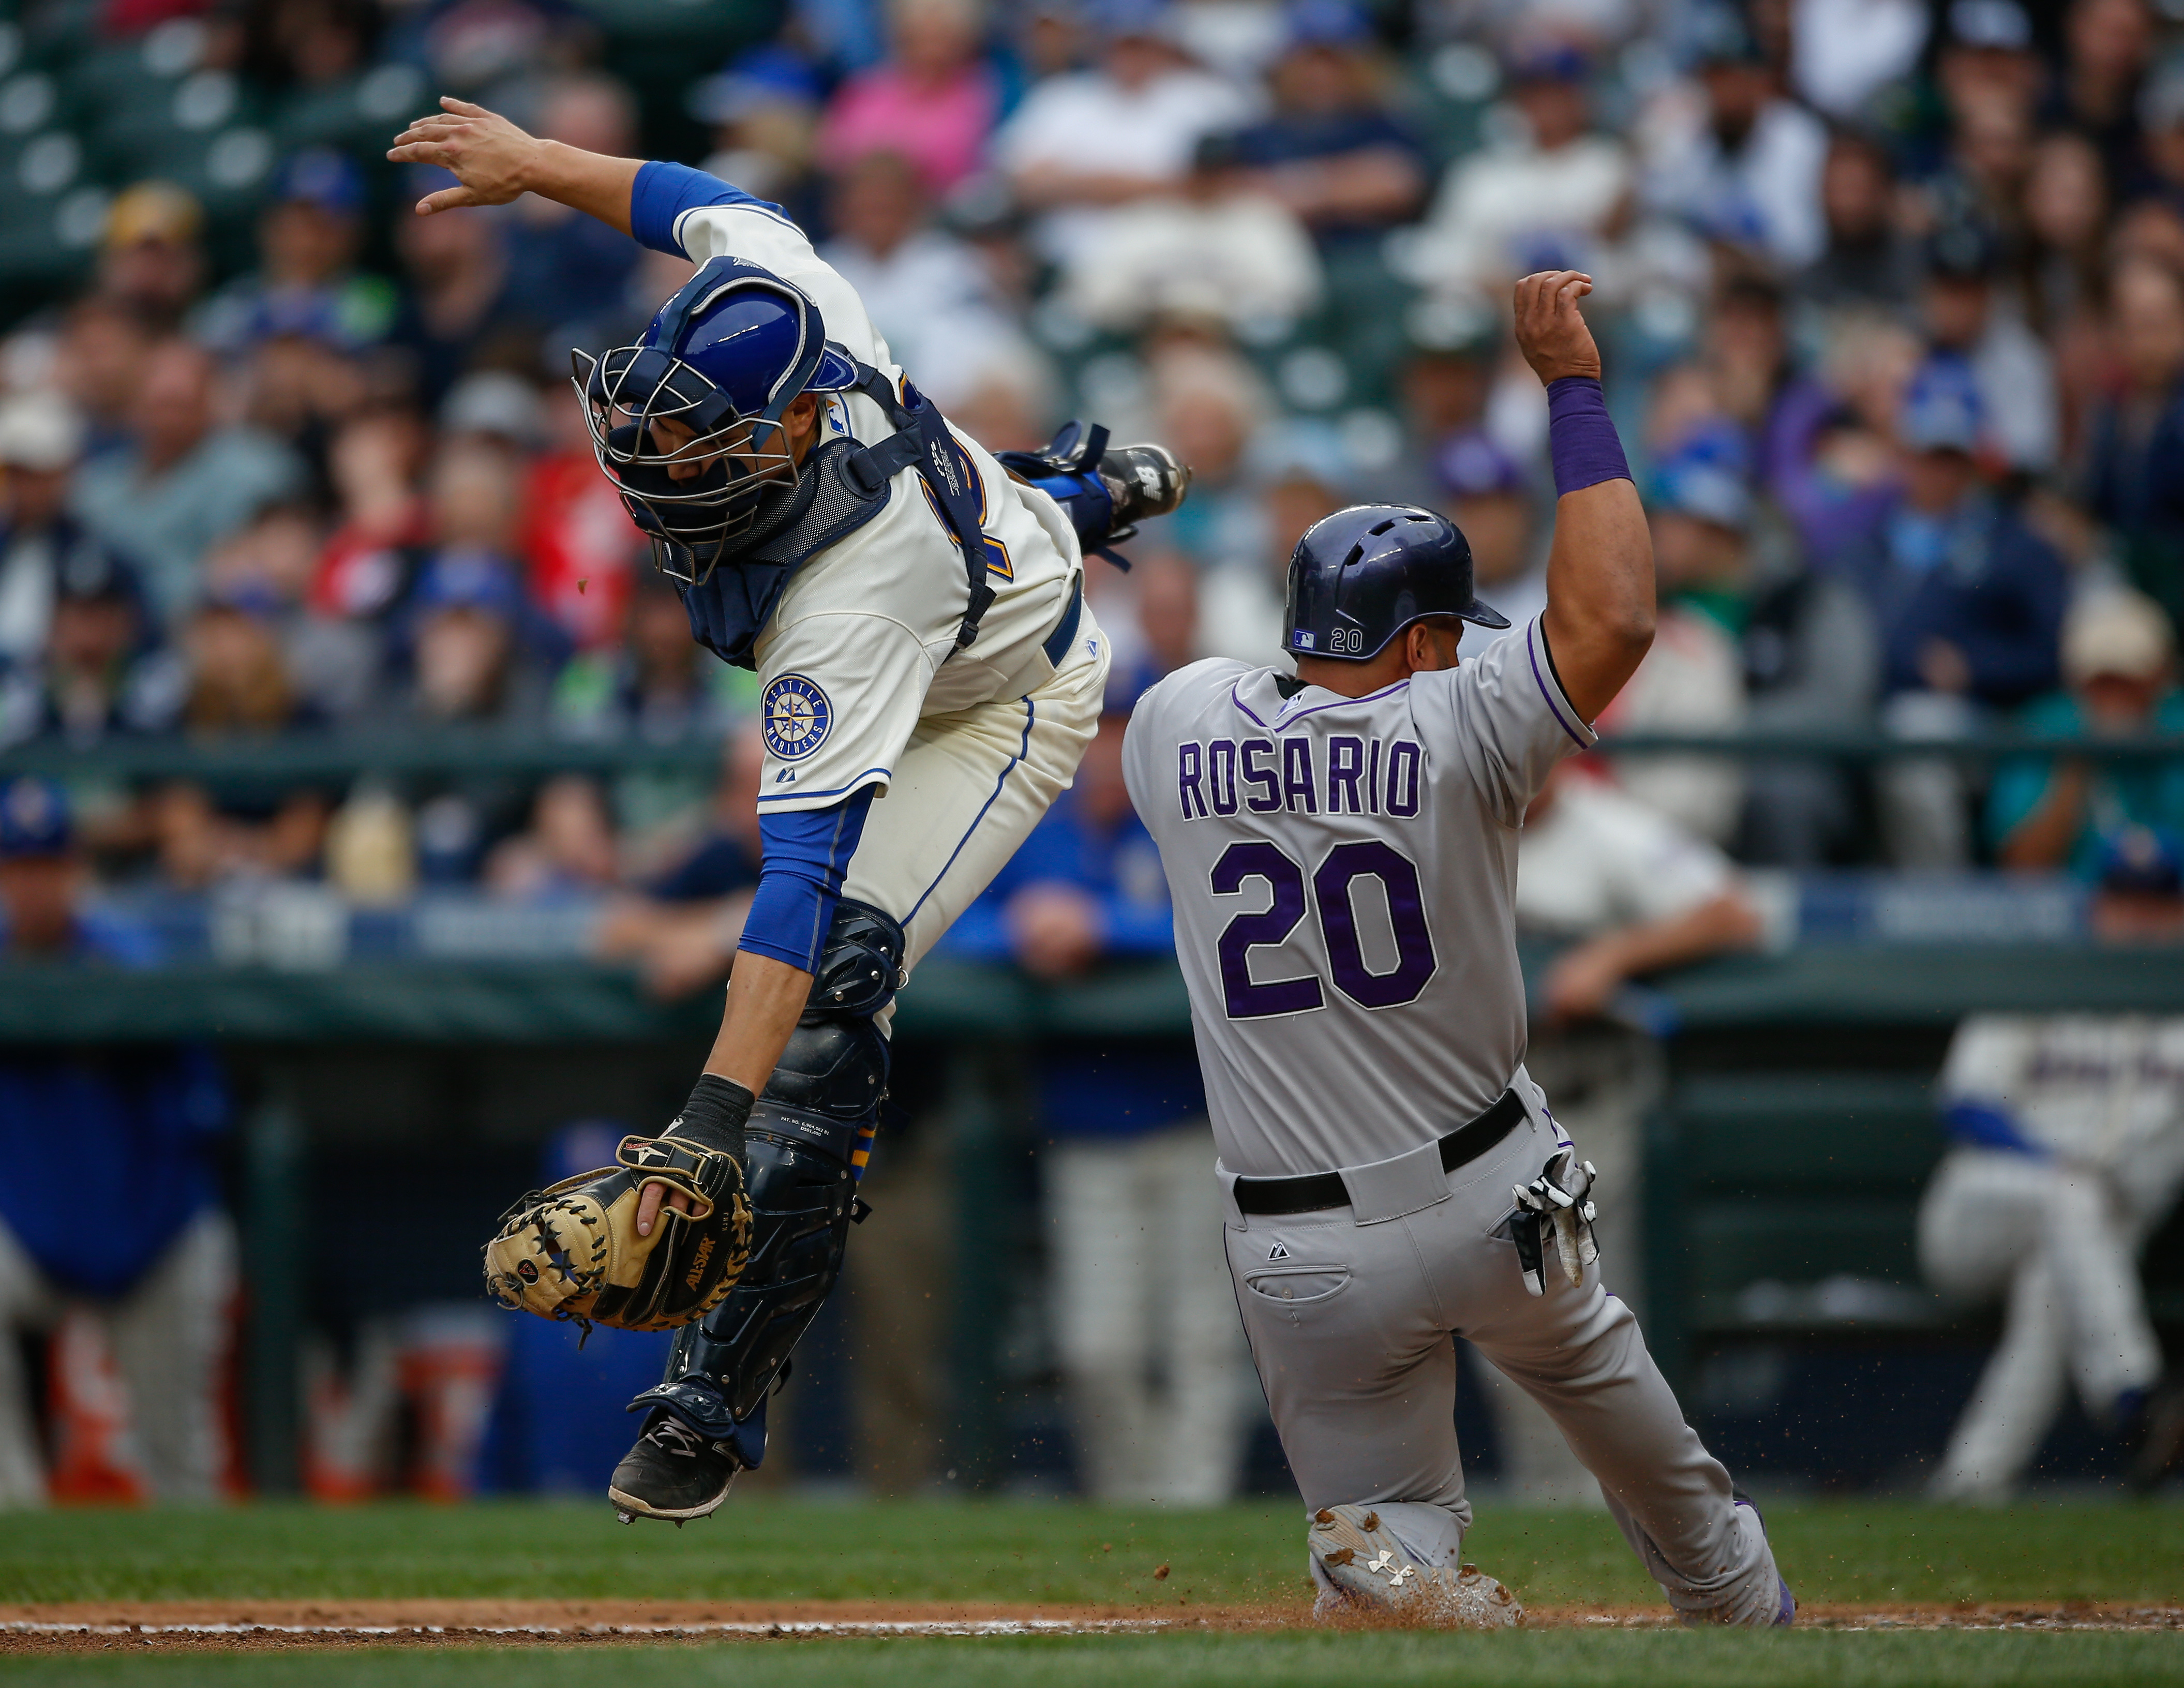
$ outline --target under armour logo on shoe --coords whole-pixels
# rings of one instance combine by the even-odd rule
[[[1387,1572],[1390,1586],[1401,1586],[1406,1579],[1415,1574],[1415,1567],[1408,1565],[1395,1567],[1392,1550],[1384,1549],[1379,1555],[1365,1563],[1365,1569],[1375,1573]]]
[[[649,1440],[666,1451],[679,1457],[695,1458],[700,1451],[701,1439],[687,1427],[674,1418],[663,1418],[649,1434]]]
[[[1267,1257],[1269,1262],[1287,1259],[1290,1257],[1290,1252],[1283,1244],[1278,1241],[1271,1246]]]

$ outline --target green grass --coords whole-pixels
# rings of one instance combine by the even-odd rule
[[[62,1512],[8,1516],[0,1534],[0,1602],[186,1598],[335,1601],[374,1597],[794,1599],[864,1596],[1015,1602],[1109,1602],[1190,1617],[1178,1603],[1242,1601],[1300,1592],[1302,1518],[1293,1505],[1182,1514],[1042,1504],[809,1505],[754,1498],[688,1531],[617,1526],[603,1507],[502,1504],[449,1510],[400,1504],[334,1512],[282,1506],[198,1513]],[[1458,1685],[1462,1688],[2014,1688],[2014,1685],[2184,1684],[2184,1635],[1996,1632],[1726,1634],[1666,1630],[1475,1635],[1273,1633],[1084,1638],[738,1641],[629,1648],[421,1648],[218,1655],[159,1651],[125,1637],[98,1654],[0,1657],[0,1685],[52,1684],[57,1688],[248,1688],[306,1681],[316,1688],[426,1688],[522,1680],[525,1688],[595,1688],[603,1680],[659,1676],[681,1688],[1161,1688]],[[1980,1514],[1899,1503],[1770,1506],[1768,1520],[1784,1566],[1806,1602],[2184,1600],[2184,1509],[2055,1503]],[[1657,1604],[1658,1597],[1604,1516],[1486,1510],[1466,1551],[1537,1604],[1585,1601]]]
[[[1504,1635],[1299,1635],[1052,1640],[746,1642],[711,1646],[576,1652],[390,1649],[337,1654],[109,1658],[95,1656],[0,1662],[0,1681],[71,1688],[258,1688],[307,1680],[315,1688],[437,1688],[519,1681],[526,1688],[594,1688],[609,1680],[663,1681],[679,1688],[1098,1688],[1108,1684],[1138,1688],[1339,1688],[1343,1684],[1459,1685],[1462,1688],[2053,1688],[2053,1685],[2172,1685],[2184,1679],[2184,1638],[2159,1635],[1955,1633],[1782,1634],[1547,1632]]]
[[[11,1515],[0,1532],[0,1602],[200,1598],[535,1597],[695,1599],[855,1597],[1149,1603],[1241,1601],[1284,1595],[1301,1587],[1303,1519],[1295,1506],[1262,1505],[1197,1513],[1025,1503],[822,1505],[751,1499],[680,1532],[655,1525],[619,1526],[604,1505],[494,1504],[451,1509],[398,1503],[337,1511],[281,1505],[195,1512],[60,1511]],[[1830,1502],[1768,1507],[1769,1525],[1784,1568],[1806,1602],[2108,1600],[2184,1601],[2184,1511],[2173,1507],[2055,1503],[1983,1513],[1899,1503]],[[1486,1507],[1467,1542],[1466,1553],[1533,1602],[1655,1602],[1659,1596],[1603,1513],[1545,1514]]]

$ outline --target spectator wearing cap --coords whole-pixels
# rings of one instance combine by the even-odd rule
[[[1402,266],[1408,277],[1429,291],[1499,301],[1515,276],[1553,268],[1596,269],[1633,192],[1635,179],[1630,152],[1621,139],[1596,131],[1587,85],[1592,67],[1584,52],[1572,46],[1542,42],[1513,52],[1507,65],[1510,103],[1522,120],[1511,139],[1451,164]]]
[[[1793,289],[1799,301],[1827,311],[1865,309],[1897,312],[1908,306],[1915,297],[1919,270],[1917,246],[1902,232],[1895,215],[1896,171],[1889,149],[1877,136],[1841,126],[1831,135],[1820,176],[1819,198],[1825,233],[1821,253],[1794,276]]]
[[[210,1053],[198,1046],[151,1046],[119,1064],[74,1050],[11,1049],[0,1063],[0,1507],[40,1504],[47,1496],[47,1473],[27,1390],[23,1337],[44,1337],[69,1314],[95,1321],[120,1373],[122,1414],[138,1458],[130,1476],[140,1498],[204,1503],[219,1498],[229,1457],[223,1406],[236,1270],[234,1231],[218,1206],[214,1152],[229,1120],[225,1084]],[[145,967],[159,959],[152,933],[86,896],[86,870],[59,786],[24,777],[0,785],[0,965]],[[100,1223],[82,1223],[82,1192],[96,1190]]]
[[[2087,502],[2092,512],[2119,538],[2129,577],[2175,618],[2184,615],[2184,278],[2165,265],[2136,258],[2117,267],[2109,291],[2110,335],[2126,378],[2120,390],[2096,412],[2090,427]]]
[[[1710,620],[1730,639],[1741,661],[1747,729],[1764,733],[1854,728],[1869,724],[1878,696],[1880,656],[1878,629],[1863,598],[1840,580],[1802,567],[1791,549],[1755,543],[1758,511],[1749,487],[1731,465],[1701,448],[1670,458],[1656,475],[1650,504],[1658,591],[1663,602]],[[1840,770],[1825,763],[1766,761],[1747,765],[1744,812],[1736,833],[1740,859],[1757,863],[1814,868],[1841,857],[1854,841],[1853,797]]]
[[[2054,468],[2059,448],[2059,401],[2051,354],[2016,311],[1999,298],[2003,255],[1995,235],[1975,221],[1954,220],[1936,229],[1928,243],[1921,301],[1924,326],[1936,354],[1962,362],[1976,389],[1987,432],[1986,443],[2013,471],[2036,476]]]
[[[84,526],[138,567],[153,614],[164,626],[185,614],[200,590],[206,550],[248,522],[264,506],[301,492],[306,476],[302,462],[280,442],[248,426],[220,426],[214,414],[215,365],[209,352],[185,340],[171,339],[156,347],[144,358],[126,445],[84,464],[75,477],[70,507]]]
[[[720,72],[694,85],[688,99],[691,114],[711,128],[713,150],[700,166],[710,175],[735,184],[760,199],[781,204],[800,226],[814,226],[816,207],[810,186],[822,101],[820,77],[805,55],[777,42],[744,51]]]
[[[528,364],[537,357],[536,338],[515,320],[512,305],[513,274],[507,250],[507,217],[503,207],[470,206],[445,210],[430,216],[403,215],[395,220],[394,242],[404,267],[405,287],[389,339],[408,359],[416,397],[428,413],[436,413],[450,389],[499,336]],[[455,183],[451,172],[421,164],[406,172],[406,189],[413,200]]]
[[[836,174],[872,152],[889,152],[905,159],[915,167],[928,196],[945,196],[968,178],[982,162],[986,142],[1000,113],[1000,87],[993,69],[981,56],[986,22],[981,0],[890,0],[887,9],[889,55],[883,64],[850,77],[829,101],[817,135],[817,159],[822,168]]]
[[[2035,49],[2031,17],[2020,0],[1950,0],[1941,14],[1942,34],[1936,64],[1936,80],[1949,118],[1953,120],[1971,107],[1990,101],[2029,110],[2041,97],[2048,73]]]
[[[1785,94],[1751,30],[1736,13],[1715,8],[1701,13],[1696,79],[1700,97],[1686,124],[1658,123],[1646,162],[1645,197],[1660,212],[1678,217],[1706,237],[1749,253],[1783,273],[1793,272],[1821,256],[1828,234],[1821,208],[1820,185],[1829,146],[1826,128],[1813,113]]]
[[[133,313],[153,332],[174,333],[204,287],[208,268],[202,242],[203,217],[200,203],[187,191],[165,181],[146,181],[122,191],[109,208],[95,289],[97,295]]]
[[[1024,206],[1041,214],[1035,236],[1046,257],[1057,261],[1095,261],[1112,207],[1172,191],[1189,170],[1201,136],[1238,127],[1254,115],[1250,99],[1230,84],[1196,67],[1173,45],[1167,30],[1167,0],[1100,0],[1089,19],[1105,42],[1096,67],[1054,76],[1035,86],[994,139],[994,156]]]
[[[621,307],[638,265],[640,248],[601,221],[538,194],[524,194],[504,220],[511,276],[507,304],[510,313],[560,332],[565,325],[581,326],[610,315]],[[625,157],[638,153],[638,113],[634,98],[626,84],[602,72],[566,74],[549,82],[539,100],[535,132],[547,139],[605,156]]]
[[[86,749],[115,733],[158,733],[172,727],[181,705],[187,674],[174,652],[153,642],[146,628],[142,595],[128,567],[102,547],[87,543],[65,553],[55,571],[48,636],[38,658],[0,669],[0,744],[49,738]]]
[[[1258,518],[1256,555],[1233,557],[1204,571],[1200,584],[1197,627],[1202,655],[1256,662],[1275,660],[1280,650],[1290,558],[1308,527],[1348,503],[1338,482],[1340,454],[1316,428],[1306,427],[1275,442],[1278,448],[1262,454],[1251,482]]]
[[[1539,529],[1536,498],[1519,463],[1481,429],[1458,434],[1442,444],[1435,463],[1440,495],[1437,500],[1471,545],[1475,583],[1479,594],[1515,627],[1522,627],[1544,610],[1546,601],[1546,557]],[[1490,629],[1465,627],[1465,654],[1474,656],[1500,635]]]
[[[2091,883],[2100,881],[2126,828],[2145,828],[2163,838],[2172,853],[2184,847],[2184,763],[2175,761],[2099,762],[2070,758],[2024,758],[1999,766],[1985,810],[1987,838],[1998,863],[2011,869],[2068,872]],[[2021,725],[2030,733],[2067,740],[2184,733],[2184,695],[2177,691],[2173,629],[2158,604],[2134,590],[2111,588],[2089,591],[2072,607],[2062,632],[2062,670],[2067,689],[2035,701],[2021,713]]]
[[[390,282],[356,269],[365,235],[365,187],[359,167],[338,152],[315,148],[287,157],[276,172],[258,229],[259,269],[226,287],[208,301],[192,325],[198,337],[225,354],[244,354],[270,340],[296,339],[346,354],[382,341],[393,326],[397,300]]]
[[[1880,509],[1874,529],[1828,560],[1826,566],[1864,597],[1882,632],[1883,725],[1903,737],[1951,737],[1972,733],[1995,711],[2014,709],[2055,686],[2068,574],[2057,552],[1986,486],[1975,454],[1981,448],[1982,408],[1978,391],[1960,363],[1935,360],[1910,383],[1898,425],[1900,487]],[[1900,866],[1959,867],[1970,863],[1969,790],[1953,764],[1910,758],[1887,765],[1878,779],[1883,833],[1892,859]]]
[[[0,671],[34,666],[46,649],[60,576],[72,565],[82,571],[111,554],[67,510],[71,480],[81,458],[85,432],[80,415],[58,395],[33,390],[0,400]]]
[[[410,604],[410,632],[412,687],[408,705],[414,719],[437,725],[468,723],[521,727],[541,721],[546,716],[552,636],[524,598],[515,570],[502,554],[444,545],[431,555],[420,575]]]
[[[1416,299],[1403,315],[1404,346],[1393,375],[1403,426],[1401,451],[1386,468],[1362,476],[1361,495],[1379,502],[1433,504],[1442,493],[1438,454],[1451,440],[1487,428],[1496,384],[1496,364],[1505,348],[1506,330],[1497,313],[1471,299],[1444,297]]]
[[[1383,95],[1369,22],[1350,0],[1294,0],[1287,13],[1287,42],[1268,72],[1273,112],[1234,135],[1227,157],[1249,175],[1249,186],[1286,208],[1327,248],[1354,245],[1415,217],[1429,183],[1418,139],[1389,112]]]
[[[1056,1336],[1082,1487],[1089,1497],[1110,1503],[1217,1505],[1233,1495],[1244,1457],[1244,1351],[1220,1248],[1217,1193],[1202,1175],[1211,1146],[1202,1081],[1187,1039],[1117,1045],[1107,1040],[1050,1039],[1037,1054],[1037,1124],[1049,1145],[1041,1160]],[[1125,707],[1113,696],[1075,781],[946,940],[961,954],[1011,961],[1040,981],[1076,978],[1110,960],[1165,956],[1173,951],[1173,919],[1156,852],[1130,803],[1121,774]]]

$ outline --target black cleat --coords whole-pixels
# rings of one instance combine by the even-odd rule
[[[1154,443],[1110,448],[1098,458],[1097,472],[1112,502],[1113,510],[1109,544],[1133,537],[1139,521],[1173,512],[1183,502],[1191,480],[1191,471],[1166,448]]]
[[[710,1515],[725,1501],[740,1466],[728,1442],[706,1438],[672,1415],[655,1411],[635,1445],[614,1469],[608,1494],[626,1523],[640,1515],[681,1523]]]

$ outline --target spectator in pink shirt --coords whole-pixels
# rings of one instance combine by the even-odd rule
[[[979,57],[985,25],[979,0],[892,0],[889,8],[892,51],[887,62],[845,82],[824,114],[819,141],[820,162],[829,171],[838,171],[876,150],[900,153],[916,165],[933,194],[944,194],[977,168],[999,113],[1000,91],[993,70]]]

